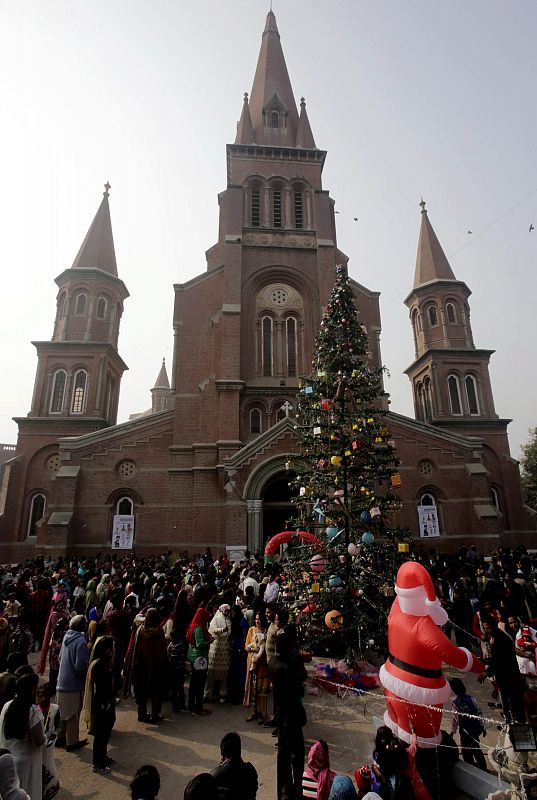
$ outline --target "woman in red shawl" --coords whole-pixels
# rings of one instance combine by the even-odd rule
[[[203,716],[209,714],[209,710],[203,708],[203,700],[207,675],[209,646],[212,638],[208,630],[208,623],[211,618],[210,612],[203,608],[198,608],[187,630],[186,639],[189,646],[188,657],[191,664],[191,674],[188,703],[191,714],[198,716]]]
[[[324,740],[318,740],[309,750],[307,761],[307,766],[303,774],[302,786],[303,798],[307,798],[313,800],[328,800],[333,780],[337,774],[330,769],[328,745]]]
[[[63,596],[59,594],[53,602],[52,610],[49,616],[44,635],[41,653],[37,671],[38,675],[44,675],[46,667],[47,656],[53,634],[59,620],[62,619],[69,620],[69,614],[66,609],[66,602]]]

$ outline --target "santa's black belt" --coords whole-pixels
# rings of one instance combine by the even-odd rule
[[[441,669],[429,669],[410,664],[397,658],[390,654],[388,660],[395,666],[401,669],[421,677],[430,678],[438,678],[442,677],[442,673]]]

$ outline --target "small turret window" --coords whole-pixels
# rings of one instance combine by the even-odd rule
[[[428,307],[428,312],[429,322],[431,326],[436,326],[438,323],[438,318],[436,306],[432,305]]]
[[[75,311],[75,315],[81,316],[85,313],[87,298],[86,294],[81,293],[76,296]]]
[[[477,388],[475,379],[472,375],[467,375],[464,380],[467,401],[469,413],[476,416],[480,414],[477,392]]]
[[[451,413],[455,415],[462,415],[462,410],[458,376],[452,375],[448,377],[448,390],[451,409]]]
[[[455,323],[456,321],[456,314],[455,307],[453,303],[447,303],[446,306],[446,315],[448,323]]]
[[[54,379],[52,395],[50,406],[50,413],[57,414],[62,413],[66,382],[66,373],[64,370],[60,370],[55,373]]]
[[[282,214],[281,191],[279,190],[273,190],[273,226],[276,228],[282,228]]]
[[[279,126],[279,115],[277,111],[273,111],[272,113],[271,111],[271,127],[274,128],[278,128]]]
[[[83,370],[79,370],[75,375],[71,412],[77,414],[83,413],[85,404],[87,385],[87,373]]]
[[[107,310],[107,300],[103,297],[99,297],[97,304],[97,310],[96,315],[98,319],[105,319]]]

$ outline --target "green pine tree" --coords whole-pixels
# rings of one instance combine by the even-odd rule
[[[350,663],[370,650],[384,651],[386,646],[387,614],[393,598],[393,585],[398,566],[410,556],[411,536],[396,526],[397,511],[400,506],[398,462],[390,432],[386,425],[382,368],[372,367],[367,330],[359,321],[346,268],[337,266],[335,283],[316,340],[312,374],[301,381],[296,423],[300,455],[294,462],[297,518],[293,521],[297,529],[314,533],[321,542],[317,548],[293,542],[288,552],[286,596],[292,604],[303,647],[317,654],[344,655]]]

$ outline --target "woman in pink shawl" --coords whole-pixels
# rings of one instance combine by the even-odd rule
[[[66,609],[66,600],[64,596],[60,594],[55,596],[44,634],[42,649],[37,671],[38,675],[44,675],[46,667],[47,655],[49,650],[51,639],[59,619],[69,619],[69,615]]]
[[[323,740],[319,740],[313,744],[309,751],[307,761],[307,766],[303,774],[302,786],[303,798],[307,798],[313,800],[328,800],[333,780],[337,774],[330,769],[329,760],[329,752],[327,743]]]

